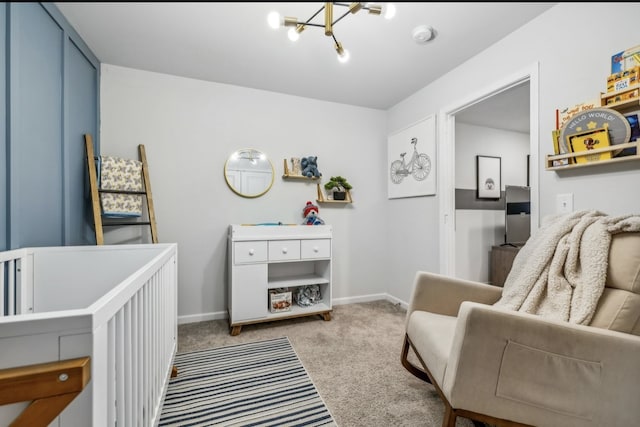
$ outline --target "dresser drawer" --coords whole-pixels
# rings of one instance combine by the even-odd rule
[[[278,241],[269,241],[268,244],[269,248],[268,250],[268,254],[269,261],[277,261],[296,260],[300,259],[300,240],[280,240]]]
[[[330,239],[311,239],[307,240],[301,240],[301,258],[304,259],[325,258],[329,258],[331,255],[331,243]]]
[[[234,242],[234,263],[238,264],[267,262],[267,241],[248,241],[246,242]]]

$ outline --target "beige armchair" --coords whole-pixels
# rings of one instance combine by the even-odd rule
[[[500,308],[492,306],[501,296],[502,288],[425,272],[417,273],[406,319],[406,335],[401,357],[403,367],[433,385],[443,400],[445,407],[443,426],[453,427],[458,416],[499,426],[519,426],[523,425],[570,427],[640,426],[640,233],[621,233],[613,236],[610,248],[606,284],[595,313],[588,326],[550,320],[540,316]],[[411,363],[410,348],[422,366]]]

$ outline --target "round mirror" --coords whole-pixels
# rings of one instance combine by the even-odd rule
[[[265,154],[255,149],[245,148],[247,149],[241,149],[231,154],[225,164],[224,173],[226,181],[231,190],[241,196],[251,198],[258,197],[266,193],[272,186],[274,179],[274,171],[272,163]]]

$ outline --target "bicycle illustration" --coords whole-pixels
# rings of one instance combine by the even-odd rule
[[[393,184],[400,184],[403,180],[403,179],[411,174],[416,181],[421,181],[427,178],[431,169],[431,161],[429,156],[424,153],[418,153],[417,148],[417,138],[412,138],[411,143],[413,146],[413,153],[409,161],[405,163],[406,152],[400,154],[401,159],[392,162],[390,168],[390,177]]]

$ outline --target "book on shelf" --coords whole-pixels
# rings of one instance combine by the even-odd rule
[[[560,129],[574,116],[579,113],[595,108],[601,107],[601,99],[593,99],[587,101],[570,106],[558,109],[556,109],[556,129]]]
[[[606,127],[589,130],[567,136],[567,144],[572,153],[585,153],[582,155],[575,157],[575,163],[579,164],[609,159],[613,158],[611,151],[589,154],[589,151],[597,149],[609,147],[610,143],[608,128]]]

